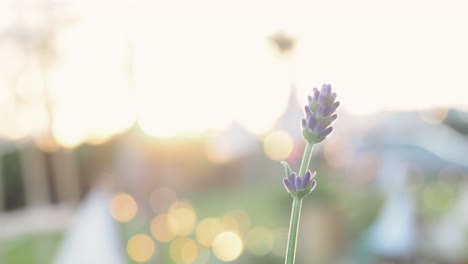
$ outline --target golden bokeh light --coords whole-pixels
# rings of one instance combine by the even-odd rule
[[[183,236],[190,235],[194,230],[196,223],[197,218],[194,210],[190,204],[182,202],[176,202],[170,207],[168,215],[168,225],[171,231],[175,234],[179,236]]]
[[[245,240],[245,246],[248,251],[255,255],[259,255],[260,256],[265,255],[271,251],[273,247],[274,240],[272,231],[268,228],[259,226],[252,229],[247,233]]]
[[[189,264],[194,262],[198,255],[198,247],[197,243],[193,240],[187,237],[177,237],[171,244],[169,250],[169,254],[171,258],[175,263],[180,264]]]
[[[241,255],[243,248],[243,243],[239,235],[230,231],[226,231],[228,232],[223,232],[217,235],[213,243],[212,248],[214,255],[219,259],[226,262],[232,261],[236,259]]]
[[[159,215],[154,218],[151,224],[151,232],[154,238],[156,238],[158,241],[165,242],[172,240],[175,236],[176,235],[173,231],[169,226],[168,219],[168,215],[166,214],[161,214],[163,215]]]
[[[111,201],[110,206],[110,211],[111,215],[116,221],[123,222],[127,222],[132,220],[135,216],[137,212],[138,208],[137,204],[134,198],[130,194],[126,193],[119,193],[114,196]]]
[[[148,236],[144,234],[137,234],[130,238],[127,243],[127,252],[129,257],[133,260],[137,262],[144,262],[149,260],[153,255],[156,247],[152,239]]]
[[[204,219],[198,224],[196,232],[196,238],[199,243],[203,246],[207,248],[211,246],[216,236],[223,231],[224,227],[224,226],[220,219],[214,218],[207,218],[205,219]]]
[[[272,132],[265,136],[264,141],[264,152],[270,159],[278,161],[283,160],[288,158],[291,153],[293,149],[293,140],[290,135],[284,131],[278,130]]]

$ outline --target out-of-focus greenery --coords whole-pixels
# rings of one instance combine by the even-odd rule
[[[36,264],[51,263],[56,250],[62,239],[63,235],[62,233],[48,233],[46,234],[34,235],[19,237],[2,241],[0,241],[0,263],[17,264]]]

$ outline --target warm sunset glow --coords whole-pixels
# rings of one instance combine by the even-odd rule
[[[132,220],[135,216],[138,208],[135,199],[130,195],[126,193],[121,193],[114,196],[111,201],[110,206],[110,213],[114,219],[120,222],[127,222]]]
[[[36,60],[43,55],[40,50],[24,50],[12,41],[7,41],[0,46],[0,115],[0,135],[10,139],[18,139],[47,132],[50,124],[52,135],[58,143],[66,147],[73,147],[85,142],[100,143],[124,131],[137,122],[148,135],[159,137],[200,134],[210,129],[223,129],[235,120],[252,133],[263,135],[269,132],[277,119],[285,109],[292,81],[301,100],[316,86],[332,82],[341,99],[347,102],[341,109],[355,114],[369,114],[384,110],[422,110],[439,106],[467,109],[466,92],[462,88],[468,84],[463,72],[468,56],[465,48],[468,43],[462,32],[467,21],[465,14],[466,5],[461,1],[452,5],[430,4],[420,0],[410,3],[400,0],[394,1],[390,9],[372,7],[374,12],[366,11],[367,2],[359,1],[340,10],[328,2],[314,4],[313,9],[307,1],[294,3],[261,1],[254,4],[246,0],[240,0],[225,7],[213,0],[206,0],[189,6],[198,12],[181,11],[178,3],[155,1],[132,2],[122,1],[113,4],[105,19],[101,19],[101,12],[90,12],[86,2],[71,3],[68,10],[78,19],[70,26],[53,25],[54,30],[48,64]],[[294,49],[288,57],[278,55],[269,38],[276,32],[284,32],[295,41]],[[21,20],[29,26],[37,22],[26,15]],[[445,13],[450,14],[451,19],[436,20],[432,18]],[[422,5],[425,11],[417,21],[412,15],[420,10]],[[52,111],[53,123],[47,117],[47,107]],[[106,7],[108,1],[101,1],[97,9]],[[432,30],[420,30],[418,35],[414,35],[415,28]],[[405,45],[401,45],[402,40],[412,39]],[[49,101],[44,98],[45,90],[49,95]],[[5,10],[5,26],[9,19]],[[395,14],[400,18],[393,24]],[[393,21],[390,31],[388,21]],[[245,14],[246,6],[251,11]],[[211,8],[198,8],[205,5]]]

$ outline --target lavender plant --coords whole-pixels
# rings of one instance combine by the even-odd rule
[[[299,226],[300,216],[303,198],[313,191],[317,183],[315,179],[316,172],[311,172],[308,168],[314,145],[321,142],[331,133],[333,129],[330,125],[338,117],[335,113],[340,104],[336,99],[337,95],[333,92],[330,84],[324,84],[320,90],[314,87],[313,95],[308,97],[308,103],[305,107],[305,117],[301,123],[303,136],[306,141],[306,145],[299,171],[299,173],[293,172],[287,162],[283,161],[281,163],[285,169],[285,176],[283,183],[287,191],[292,195],[293,199],[287,246],[285,264],[295,264],[295,258],[297,237]]]

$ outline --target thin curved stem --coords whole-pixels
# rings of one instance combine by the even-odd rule
[[[291,215],[288,237],[287,249],[286,253],[285,264],[295,264],[296,247],[297,241],[297,236],[299,228],[300,218],[302,203],[303,199],[295,196],[293,199]],[[299,172],[299,176],[302,177],[305,173],[308,168],[313,149],[313,144],[307,143],[305,148],[304,153]]]

